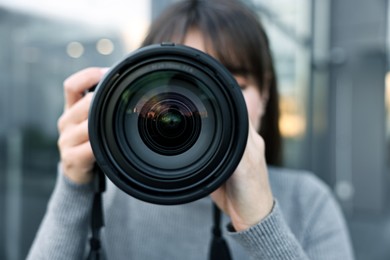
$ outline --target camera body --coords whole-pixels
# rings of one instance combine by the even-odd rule
[[[89,115],[89,137],[97,164],[106,176],[118,187],[133,197],[152,203],[169,205],[187,203],[206,196],[222,185],[232,174],[240,161],[246,146],[248,131],[248,118],[245,101],[235,79],[225,67],[212,57],[200,51],[186,46],[169,43],[162,43],[141,48],[130,54],[111,68],[96,87]]]

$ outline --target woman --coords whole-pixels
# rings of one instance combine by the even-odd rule
[[[168,41],[184,44],[208,53],[216,58],[230,70],[241,87],[247,106],[250,122],[248,140],[243,157],[231,178],[208,198],[180,206],[159,206],[141,202],[123,193],[110,182],[104,196],[104,208],[106,224],[102,234],[103,248],[108,259],[207,259],[212,221],[212,201],[224,212],[223,222],[227,227],[223,232],[228,242],[233,259],[344,259],[354,259],[346,227],[339,208],[327,187],[310,174],[267,166],[280,164],[280,134],[278,128],[278,110],[276,78],[267,37],[254,13],[238,1],[216,0],[211,1],[181,1],[172,6],[153,23],[143,45]],[[85,91],[98,82],[107,70],[96,68],[88,68],[73,75],[64,82],[65,110],[58,122],[60,137],[58,143],[61,156],[58,180],[45,217],[29,254],[29,259],[82,259],[87,248],[88,226],[93,195],[92,183],[92,171],[95,160],[88,139],[87,118],[92,94],[83,95]]]

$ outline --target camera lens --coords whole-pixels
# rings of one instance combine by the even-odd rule
[[[143,141],[152,150],[163,155],[176,155],[185,152],[195,143],[199,136],[201,127],[201,120],[196,107],[187,97],[177,93],[164,93],[152,98],[146,102],[139,115],[138,124],[139,132]]]
[[[142,200],[158,204],[178,204],[190,202],[208,195],[229,178],[237,166],[245,149],[248,131],[248,119],[245,102],[240,89],[232,75],[218,62],[207,54],[191,48],[179,45],[153,45],[139,49],[112,67],[96,88],[89,115],[89,135],[91,144],[98,166],[113,183],[128,194]]]

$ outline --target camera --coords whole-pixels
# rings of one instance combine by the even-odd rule
[[[215,59],[207,54],[187,46],[171,43],[161,43],[140,48],[130,54],[111,68],[96,87],[89,113],[89,138],[98,167],[115,185],[128,194],[141,200],[156,204],[170,205],[187,203],[205,197],[222,185],[232,174],[240,161],[246,146],[248,131],[248,118],[245,101],[235,79],[226,68]]]

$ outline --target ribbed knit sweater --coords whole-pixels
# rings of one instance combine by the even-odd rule
[[[242,232],[235,232],[228,229],[229,220],[228,216],[223,216],[224,228],[223,232],[228,242],[233,259],[319,259],[348,260],[354,258],[347,229],[340,209],[327,186],[312,174],[283,169],[269,168],[270,182],[275,201],[273,211],[258,224]],[[211,238],[212,216],[212,203],[209,197],[187,204],[175,206],[165,206],[149,204],[133,198],[121,191],[108,180],[107,189],[104,195],[104,212],[106,225],[102,231],[102,244],[107,259],[119,260],[124,259],[138,260],[155,259],[162,260],[166,259],[175,260],[208,259],[209,246]],[[44,218],[28,255],[28,260],[59,259],[84,259],[88,247],[89,225],[93,193],[91,185],[76,185],[70,181],[60,172]]]

